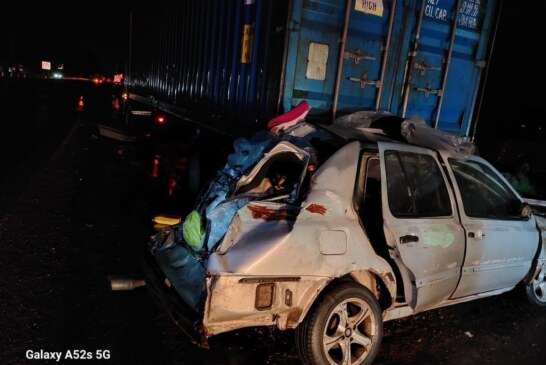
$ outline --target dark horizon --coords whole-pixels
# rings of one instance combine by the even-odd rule
[[[41,61],[51,61],[52,70],[62,64],[64,74],[72,76],[87,76],[98,73],[110,76],[116,73],[123,72],[125,68],[128,39],[129,4],[125,1],[117,2],[101,1],[86,5],[78,4],[79,9],[83,6],[84,11],[76,10],[72,5],[58,6],[50,6],[40,3],[24,6],[20,4],[9,4],[0,15],[0,33],[3,39],[0,48],[0,64],[5,67],[22,65],[25,71],[35,74],[41,74]]]

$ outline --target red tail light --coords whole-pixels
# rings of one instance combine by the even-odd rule
[[[166,116],[162,114],[157,114],[155,118],[155,120],[156,124],[161,126],[166,124],[167,120]]]
[[[177,182],[175,178],[171,176],[169,180],[168,192],[168,196],[170,197],[172,196],[177,185]]]
[[[161,158],[157,155],[156,154],[153,163],[152,177],[154,178],[158,178],[159,174],[159,158]]]

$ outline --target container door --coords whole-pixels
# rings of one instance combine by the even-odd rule
[[[387,143],[380,143],[382,206],[385,234],[391,257],[399,268],[403,281],[406,302],[416,311],[427,309],[449,298],[455,290],[460,277],[460,271],[463,264],[465,248],[464,232],[456,213],[455,200],[444,173],[433,151],[413,146]]]
[[[290,35],[286,71],[284,98],[284,109],[288,110],[303,100],[307,100],[312,107],[311,114],[327,114],[332,108],[341,43],[345,18],[346,1],[333,0],[319,1],[309,1],[295,0],[290,25]],[[379,108],[381,97],[386,94],[384,80],[388,61],[391,56],[388,51],[388,42],[392,37],[394,26],[394,14],[397,6],[401,8],[402,0],[373,0],[369,1],[353,0],[350,5],[347,38],[341,61],[342,70],[337,109],[341,111],[374,110]]]
[[[411,6],[405,7],[405,26],[398,41],[406,62],[401,62],[396,72],[392,103],[388,109],[404,117],[421,116],[430,125],[440,129],[462,135],[468,135],[475,101],[478,91],[482,70],[485,65],[485,59],[492,19],[494,0],[428,0],[416,1],[406,0]]]

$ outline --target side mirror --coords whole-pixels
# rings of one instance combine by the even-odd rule
[[[533,212],[532,208],[531,207],[528,203],[522,203],[520,211],[520,217],[523,218],[528,219],[532,216]]]

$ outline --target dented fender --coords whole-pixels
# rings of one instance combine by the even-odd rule
[[[205,304],[203,323],[203,332],[206,338],[225,332],[246,327],[259,326],[270,326],[275,325],[282,330],[295,328],[302,320],[314,301],[331,280],[330,278],[314,276],[282,276],[274,277],[233,275],[228,273],[220,275],[211,275],[206,278],[207,297]],[[257,289],[259,285],[273,285],[273,299],[270,308],[259,310],[256,301]]]

